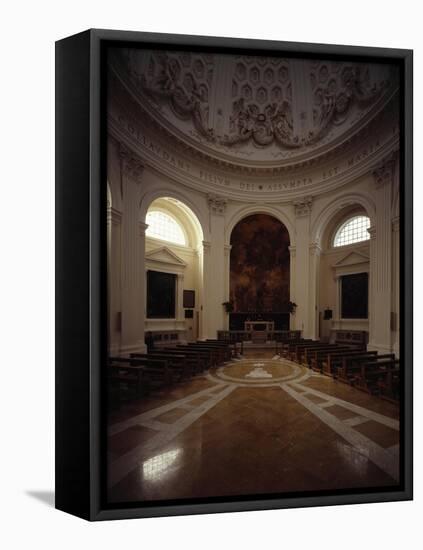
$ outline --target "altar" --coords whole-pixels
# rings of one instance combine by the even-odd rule
[[[245,321],[244,324],[244,330],[247,332],[253,332],[257,331],[264,332],[274,332],[274,328],[275,324],[274,321]]]
[[[275,325],[274,321],[267,321],[259,320],[251,321],[249,320],[244,322],[244,330],[251,335],[251,341],[254,343],[265,343],[269,340],[273,340],[274,325]]]

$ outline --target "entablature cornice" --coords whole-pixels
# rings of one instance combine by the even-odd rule
[[[274,160],[269,159],[258,159],[256,154],[260,147],[255,151],[246,151],[240,152],[237,148],[220,146],[216,150],[210,147],[210,141],[206,135],[202,137],[195,131],[191,137],[189,132],[183,131],[173,122],[167,118],[165,109],[154,101],[149,93],[143,93],[143,87],[138,81],[136,86],[126,72],[112,65],[110,69],[110,83],[113,97],[123,105],[130,105],[131,112],[135,112],[159,132],[167,136],[182,150],[189,150],[190,156],[207,162],[209,167],[222,168],[227,172],[257,173],[270,171],[279,173],[294,166],[303,168],[332,156],[349,147],[351,143],[356,142],[360,143],[374,122],[380,123],[380,119],[387,116],[392,121],[392,111],[396,109],[398,94],[398,86],[387,87],[386,93],[380,95],[373,107],[363,116],[351,121],[350,127],[346,129],[335,138],[328,141],[324,139],[310,148],[300,148],[292,147],[279,151]],[[212,140],[215,148],[217,142]]]
[[[221,194],[229,199],[254,202],[258,199],[267,202],[277,200],[282,203],[291,202],[297,198],[309,194],[317,195],[332,191],[360,177],[370,173],[387,155],[399,149],[399,139],[398,128],[387,125],[380,129],[378,133],[367,131],[361,140],[354,139],[344,151],[341,147],[324,157],[294,166],[273,168],[246,170],[241,166],[225,166],[215,165],[205,156],[196,156],[188,146],[183,149],[175,140],[171,141],[162,128],[155,128],[149,120],[141,123],[129,115],[124,108],[115,106],[109,114],[108,126],[109,134],[135,153],[142,161],[143,166],[149,166],[158,172],[187,187],[209,194]]]

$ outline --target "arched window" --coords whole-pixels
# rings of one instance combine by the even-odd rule
[[[186,240],[184,232],[178,222],[171,216],[159,210],[148,211],[146,218],[146,222],[148,225],[146,232],[147,236],[156,238],[181,245],[186,245]]]
[[[343,246],[367,240],[371,237],[370,236],[367,230],[370,226],[370,220],[367,216],[361,215],[357,215],[350,218],[343,223],[338,229],[334,237],[333,246],[336,247]]]

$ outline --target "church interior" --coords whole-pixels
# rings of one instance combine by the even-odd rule
[[[168,501],[393,488],[400,483],[400,234],[399,75],[396,66],[341,59],[309,59],[223,53],[114,48],[108,52],[107,109],[107,260],[108,276],[107,455],[108,500],[112,503]]]

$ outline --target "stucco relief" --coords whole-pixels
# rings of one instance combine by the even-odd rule
[[[296,217],[300,217],[307,216],[311,213],[312,204],[313,202],[313,197],[309,196],[296,200],[293,203],[295,209],[295,213]]]
[[[278,58],[269,58],[178,52],[136,50],[124,53],[113,62],[117,70],[132,86],[133,91],[145,100],[153,116],[165,119],[178,137],[188,137],[211,151],[229,154],[235,157],[258,161],[292,158],[334,141],[352,126],[363,121],[374,106],[384,97],[387,102],[399,85],[395,71],[373,64],[345,62],[318,62]]]
[[[119,156],[121,160],[122,171],[124,175],[138,182],[139,182],[144,170],[144,164],[141,158],[140,158],[130,149],[124,145],[120,143],[119,152]]]
[[[224,215],[226,210],[227,202],[228,202],[226,198],[216,195],[208,194],[207,196],[207,200],[209,207],[210,211],[214,214],[220,215]]]
[[[301,156],[279,163],[258,162],[240,163],[236,157],[237,144],[227,148],[234,152],[224,157],[214,155],[210,149],[206,152],[200,143],[194,146],[173,136],[170,118],[162,121],[151,116],[149,102],[139,100],[129,92],[125,81],[112,71],[110,85],[113,102],[110,106],[108,123],[109,134],[123,143],[137,155],[145,165],[157,170],[189,188],[199,190],[207,194],[221,194],[233,200],[261,198],[266,201],[276,199],[289,203],[308,194],[315,195],[334,190],[372,171],[373,167],[391,151],[398,147],[399,135],[398,125],[393,123],[395,112],[394,103],[369,119],[366,125],[357,132],[352,126],[342,135],[343,139],[325,153],[309,153],[305,148]],[[290,71],[284,72],[285,88],[276,80],[278,73],[275,64],[273,76],[266,72],[268,68],[268,61],[260,68],[270,87],[271,77],[282,90],[282,97],[288,97],[287,87],[291,81]],[[337,78],[346,85],[358,88],[358,80],[353,85],[341,70]],[[368,98],[360,90],[357,101],[367,102]],[[132,176],[137,182],[141,173],[131,169]],[[203,62],[215,67],[212,56]],[[192,56],[190,66],[185,68],[195,74]],[[191,124],[189,116],[183,123]],[[374,89],[366,77],[370,90]],[[332,80],[329,72],[328,86]],[[324,84],[319,81],[318,90]],[[262,83],[258,80],[257,91]],[[252,61],[249,68],[255,68]],[[170,101],[166,95],[164,102]],[[264,130],[261,136],[267,136]]]
[[[394,173],[395,163],[398,154],[396,151],[391,154],[385,158],[376,166],[372,172],[374,179],[376,187],[378,188],[382,186],[386,183],[391,183],[392,179]]]

